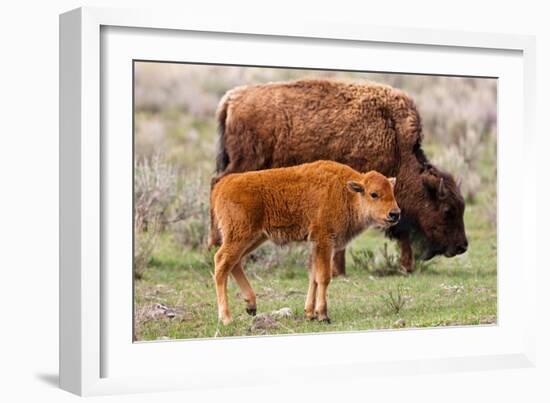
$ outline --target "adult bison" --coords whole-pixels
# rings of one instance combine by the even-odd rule
[[[395,194],[403,215],[399,223],[385,233],[400,244],[402,266],[410,273],[414,268],[413,243],[420,259],[428,260],[437,255],[454,256],[465,252],[468,246],[463,220],[464,201],[456,182],[451,176],[430,164],[421,148],[422,134],[420,117],[412,99],[402,91],[388,86],[371,83],[361,84],[329,80],[302,80],[288,82],[238,87],[227,92],[220,102],[217,114],[219,129],[219,150],[216,166],[217,176],[214,180],[231,173],[294,165],[319,160],[333,160],[347,165],[360,172],[375,170],[386,176],[398,178]],[[334,275],[345,273],[345,250],[334,254]],[[221,240],[215,230],[211,237],[211,243],[219,244]]]

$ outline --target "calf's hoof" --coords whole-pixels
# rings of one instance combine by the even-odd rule
[[[314,320],[318,317],[317,316],[313,311],[309,311],[305,310],[305,315],[308,320]]]
[[[322,317],[324,318],[319,317],[318,319],[319,321],[327,324],[331,324],[331,321],[329,317]]]
[[[331,323],[330,319],[325,310],[325,312],[317,314],[317,319],[321,322],[323,322],[329,324]]]
[[[219,317],[219,321],[223,323],[223,325],[227,325],[231,323],[232,321],[232,320],[231,316],[227,315],[228,316],[221,316]]]
[[[257,308],[255,307],[247,307],[246,310],[247,314],[248,314],[252,316],[256,316],[257,312]]]

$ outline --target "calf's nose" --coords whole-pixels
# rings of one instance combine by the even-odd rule
[[[400,217],[400,210],[398,209],[394,209],[390,211],[388,217],[389,215],[389,221],[394,222],[395,222],[399,221]]]

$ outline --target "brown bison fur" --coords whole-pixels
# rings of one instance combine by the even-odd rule
[[[313,263],[310,273],[309,287],[305,307],[306,317],[328,321],[326,297],[326,290],[331,278],[331,262],[335,251],[342,250],[351,238],[370,226],[376,226],[385,229],[399,221],[400,211],[393,195],[394,178],[389,179],[375,171],[361,174],[347,166],[331,161],[319,161],[292,167],[227,175],[214,185],[211,196],[214,224],[220,232],[223,240],[221,247],[215,255],[215,280],[219,318],[225,325],[231,321],[227,300],[227,282],[230,272],[239,286],[247,303],[247,313],[256,314],[256,297],[244,273],[242,263],[245,256],[269,238],[277,245],[295,241],[310,241],[313,245]]]
[[[229,173],[288,166],[319,160],[333,160],[347,165],[361,172],[375,170],[387,176],[397,176],[396,198],[404,214],[399,224],[389,230],[386,234],[398,241],[401,251],[401,264],[410,272],[414,267],[412,241],[418,245],[417,252],[421,259],[429,259],[441,253],[449,257],[464,252],[468,246],[463,223],[464,201],[454,179],[429,163],[421,148],[422,132],[420,118],[414,103],[406,93],[388,86],[371,83],[358,84],[347,82],[324,80],[304,80],[291,82],[239,87],[227,92],[220,103],[218,112],[219,132],[219,154],[217,158],[217,179]],[[335,256],[336,273],[344,273],[345,255],[344,250]],[[219,245],[220,239],[215,232],[212,236],[212,242]]]

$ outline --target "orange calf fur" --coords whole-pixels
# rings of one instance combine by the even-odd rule
[[[226,175],[214,185],[211,194],[211,204],[213,215],[213,224],[221,235],[222,244],[215,256],[215,280],[219,318],[225,325],[231,321],[227,298],[227,283],[230,272],[241,290],[247,304],[246,309],[249,314],[256,314],[256,297],[243,270],[243,261],[247,255],[268,239],[279,245],[294,241],[308,241],[312,243],[313,261],[305,307],[306,316],[310,319],[316,318],[322,321],[330,321],[327,312],[326,291],[331,278],[331,267],[332,257],[335,252],[343,249],[352,238],[368,227],[373,226],[385,229],[398,222],[400,212],[394,197],[395,178],[387,178],[375,170],[362,174],[345,165],[330,161],[319,161],[298,166]]]

